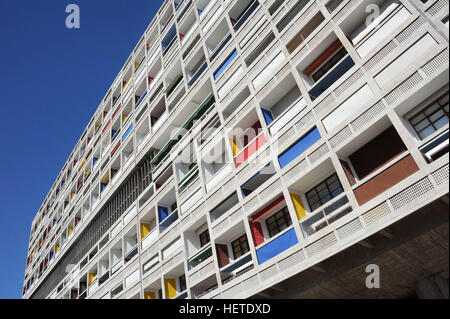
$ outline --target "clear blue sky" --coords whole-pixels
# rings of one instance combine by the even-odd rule
[[[20,298],[21,294],[31,222],[58,174],[113,81],[163,1],[159,0],[39,0],[0,0],[0,107],[2,116],[0,158],[0,298]],[[66,16],[65,9],[70,2],[79,5],[81,13],[81,28],[69,30],[65,25]]]

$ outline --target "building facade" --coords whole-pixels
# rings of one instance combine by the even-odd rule
[[[290,298],[423,297],[448,293],[448,192],[449,185],[448,0],[166,0],[108,91],[32,222],[23,290],[23,298],[104,299]],[[369,289],[365,284],[369,264],[378,266],[382,274],[381,289]]]

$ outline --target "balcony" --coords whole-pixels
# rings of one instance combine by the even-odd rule
[[[230,10],[229,14],[234,30],[237,32],[252,14],[258,7],[260,5],[258,0],[251,1],[247,0],[241,0],[243,1],[238,1],[234,7]]]
[[[305,41],[325,20],[325,18],[321,12],[320,11],[312,18],[311,18],[309,22],[293,37],[286,46],[287,48],[288,52],[292,54],[301,44],[305,42]]]
[[[396,1],[389,0],[385,1],[375,0],[369,0],[354,8],[353,13],[342,22],[340,27],[351,41],[356,51],[361,58],[365,58],[377,50],[374,50],[383,43],[389,36],[396,34],[396,30],[409,19],[412,15],[406,8]],[[375,5],[379,8],[380,12],[379,16],[369,23],[366,22],[367,14],[365,11],[368,5]]]
[[[207,68],[207,64],[203,51],[202,47],[190,60],[186,66],[186,72],[188,80],[188,86],[190,87],[194,85]]]
[[[217,80],[220,76],[228,67],[234,60],[238,55],[238,54],[237,50],[234,50],[226,59],[221,65],[214,73],[214,79]]]
[[[221,142],[211,149],[202,151],[202,159],[201,164],[206,185],[207,192],[211,191],[218,183],[231,173],[232,169],[225,147],[225,143],[223,139]]]
[[[211,34],[205,41],[210,61],[212,62],[229,42],[232,36],[227,23],[225,19],[219,22],[215,30]]]
[[[391,122],[386,118],[382,118],[374,128],[377,130],[373,132],[367,132],[353,141],[338,154],[341,159],[341,163],[346,175],[355,195],[359,205],[363,205],[384,192],[402,181],[419,170],[419,168],[412,157],[408,152],[406,147],[396,130],[393,126],[389,126]]]
[[[266,123],[269,128],[271,135],[275,135],[284,128],[289,126],[289,123],[306,107],[306,103],[302,97],[299,89],[292,74],[291,74],[285,78],[285,79],[263,98],[260,104],[263,115]]]
[[[158,153],[153,159],[151,163],[154,166],[158,166],[159,162],[160,164],[164,158],[169,155],[173,147],[181,140],[182,136],[190,130],[193,126],[195,121],[201,117],[209,108],[213,106],[215,102],[214,95],[211,93],[197,108],[186,121],[179,130],[174,136],[174,139],[171,139]]]
[[[330,87],[336,82],[345,74],[356,64],[351,57],[352,56],[347,55],[346,57],[334,65],[333,65],[331,70],[318,82],[314,84],[313,88],[309,90],[309,94],[313,100],[317,98]]]
[[[172,46],[173,46],[177,39],[177,32],[176,27],[177,26],[173,25],[166,35],[162,41],[162,45],[163,55],[164,57],[166,54]]]
[[[250,195],[251,194],[265,183],[275,175],[275,168],[273,162],[271,162],[268,164],[261,170],[247,181],[240,187],[244,198]]]
[[[304,135],[304,136],[285,151],[278,157],[279,163],[282,169],[287,166],[297,158],[307,151],[310,148],[319,141],[321,140],[321,135],[316,127],[310,131]]]
[[[262,246],[256,250],[256,254],[258,259],[258,263],[262,264],[266,262],[287,250],[292,247],[298,244],[298,239],[296,234],[295,229],[291,228],[291,229],[283,233],[274,239],[267,243]]]

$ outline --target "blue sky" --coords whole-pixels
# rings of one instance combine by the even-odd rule
[[[0,150],[0,269],[0,298],[20,298],[21,294],[31,222],[57,176],[108,89],[163,1],[159,0],[74,0],[70,1],[58,0],[0,0],[0,108],[2,115],[2,144]],[[65,25],[66,16],[65,7],[72,3],[79,5],[81,13],[81,28],[69,30]]]

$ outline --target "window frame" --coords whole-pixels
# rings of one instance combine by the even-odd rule
[[[293,224],[288,207],[286,206],[284,207],[273,214],[266,219],[265,220],[265,224],[270,238],[274,237],[283,231],[288,228]]]
[[[449,95],[449,90],[436,98],[431,102],[426,104],[426,106],[422,108],[412,116],[408,117],[408,121],[414,131],[417,135],[420,140],[424,140],[429,136],[433,134],[441,128],[436,128],[435,123],[437,122],[446,116],[449,118],[449,112],[444,108],[450,104],[448,100],[446,104],[442,104],[439,102]],[[444,116],[442,116],[433,122],[430,118],[434,115],[441,111],[444,111]],[[421,134],[431,126],[434,130],[434,132],[425,137],[422,137]],[[429,123],[426,127],[419,131],[416,127],[426,119]],[[438,103],[439,108],[429,115],[425,114],[426,111],[431,108]],[[416,124],[413,124],[413,120],[421,116],[425,117]]]
[[[206,230],[202,232],[198,235],[200,243],[201,248],[205,247],[207,245],[211,242],[210,237],[209,231],[207,228]]]
[[[305,193],[306,198],[309,206],[312,212],[318,209],[333,199],[337,197],[341,194],[344,193],[344,189],[340,180],[337,174],[338,173],[334,173],[312,188],[312,189]],[[339,187],[332,191],[331,186],[338,181]],[[328,191],[327,192],[326,196],[321,196],[320,193],[324,190]],[[338,189],[342,189],[340,193],[336,195],[332,194]],[[313,202],[312,201],[312,194],[319,199]],[[325,189],[320,189],[318,188],[325,185]],[[324,198],[328,198],[326,197],[331,197],[326,201],[324,201]],[[330,182],[328,182],[334,178],[336,179]],[[317,206],[315,205],[320,204]]]
[[[247,235],[245,234],[231,242],[231,248],[233,253],[233,257],[235,260],[243,256],[248,253],[250,250]],[[237,244],[237,245],[234,244],[238,243]]]

